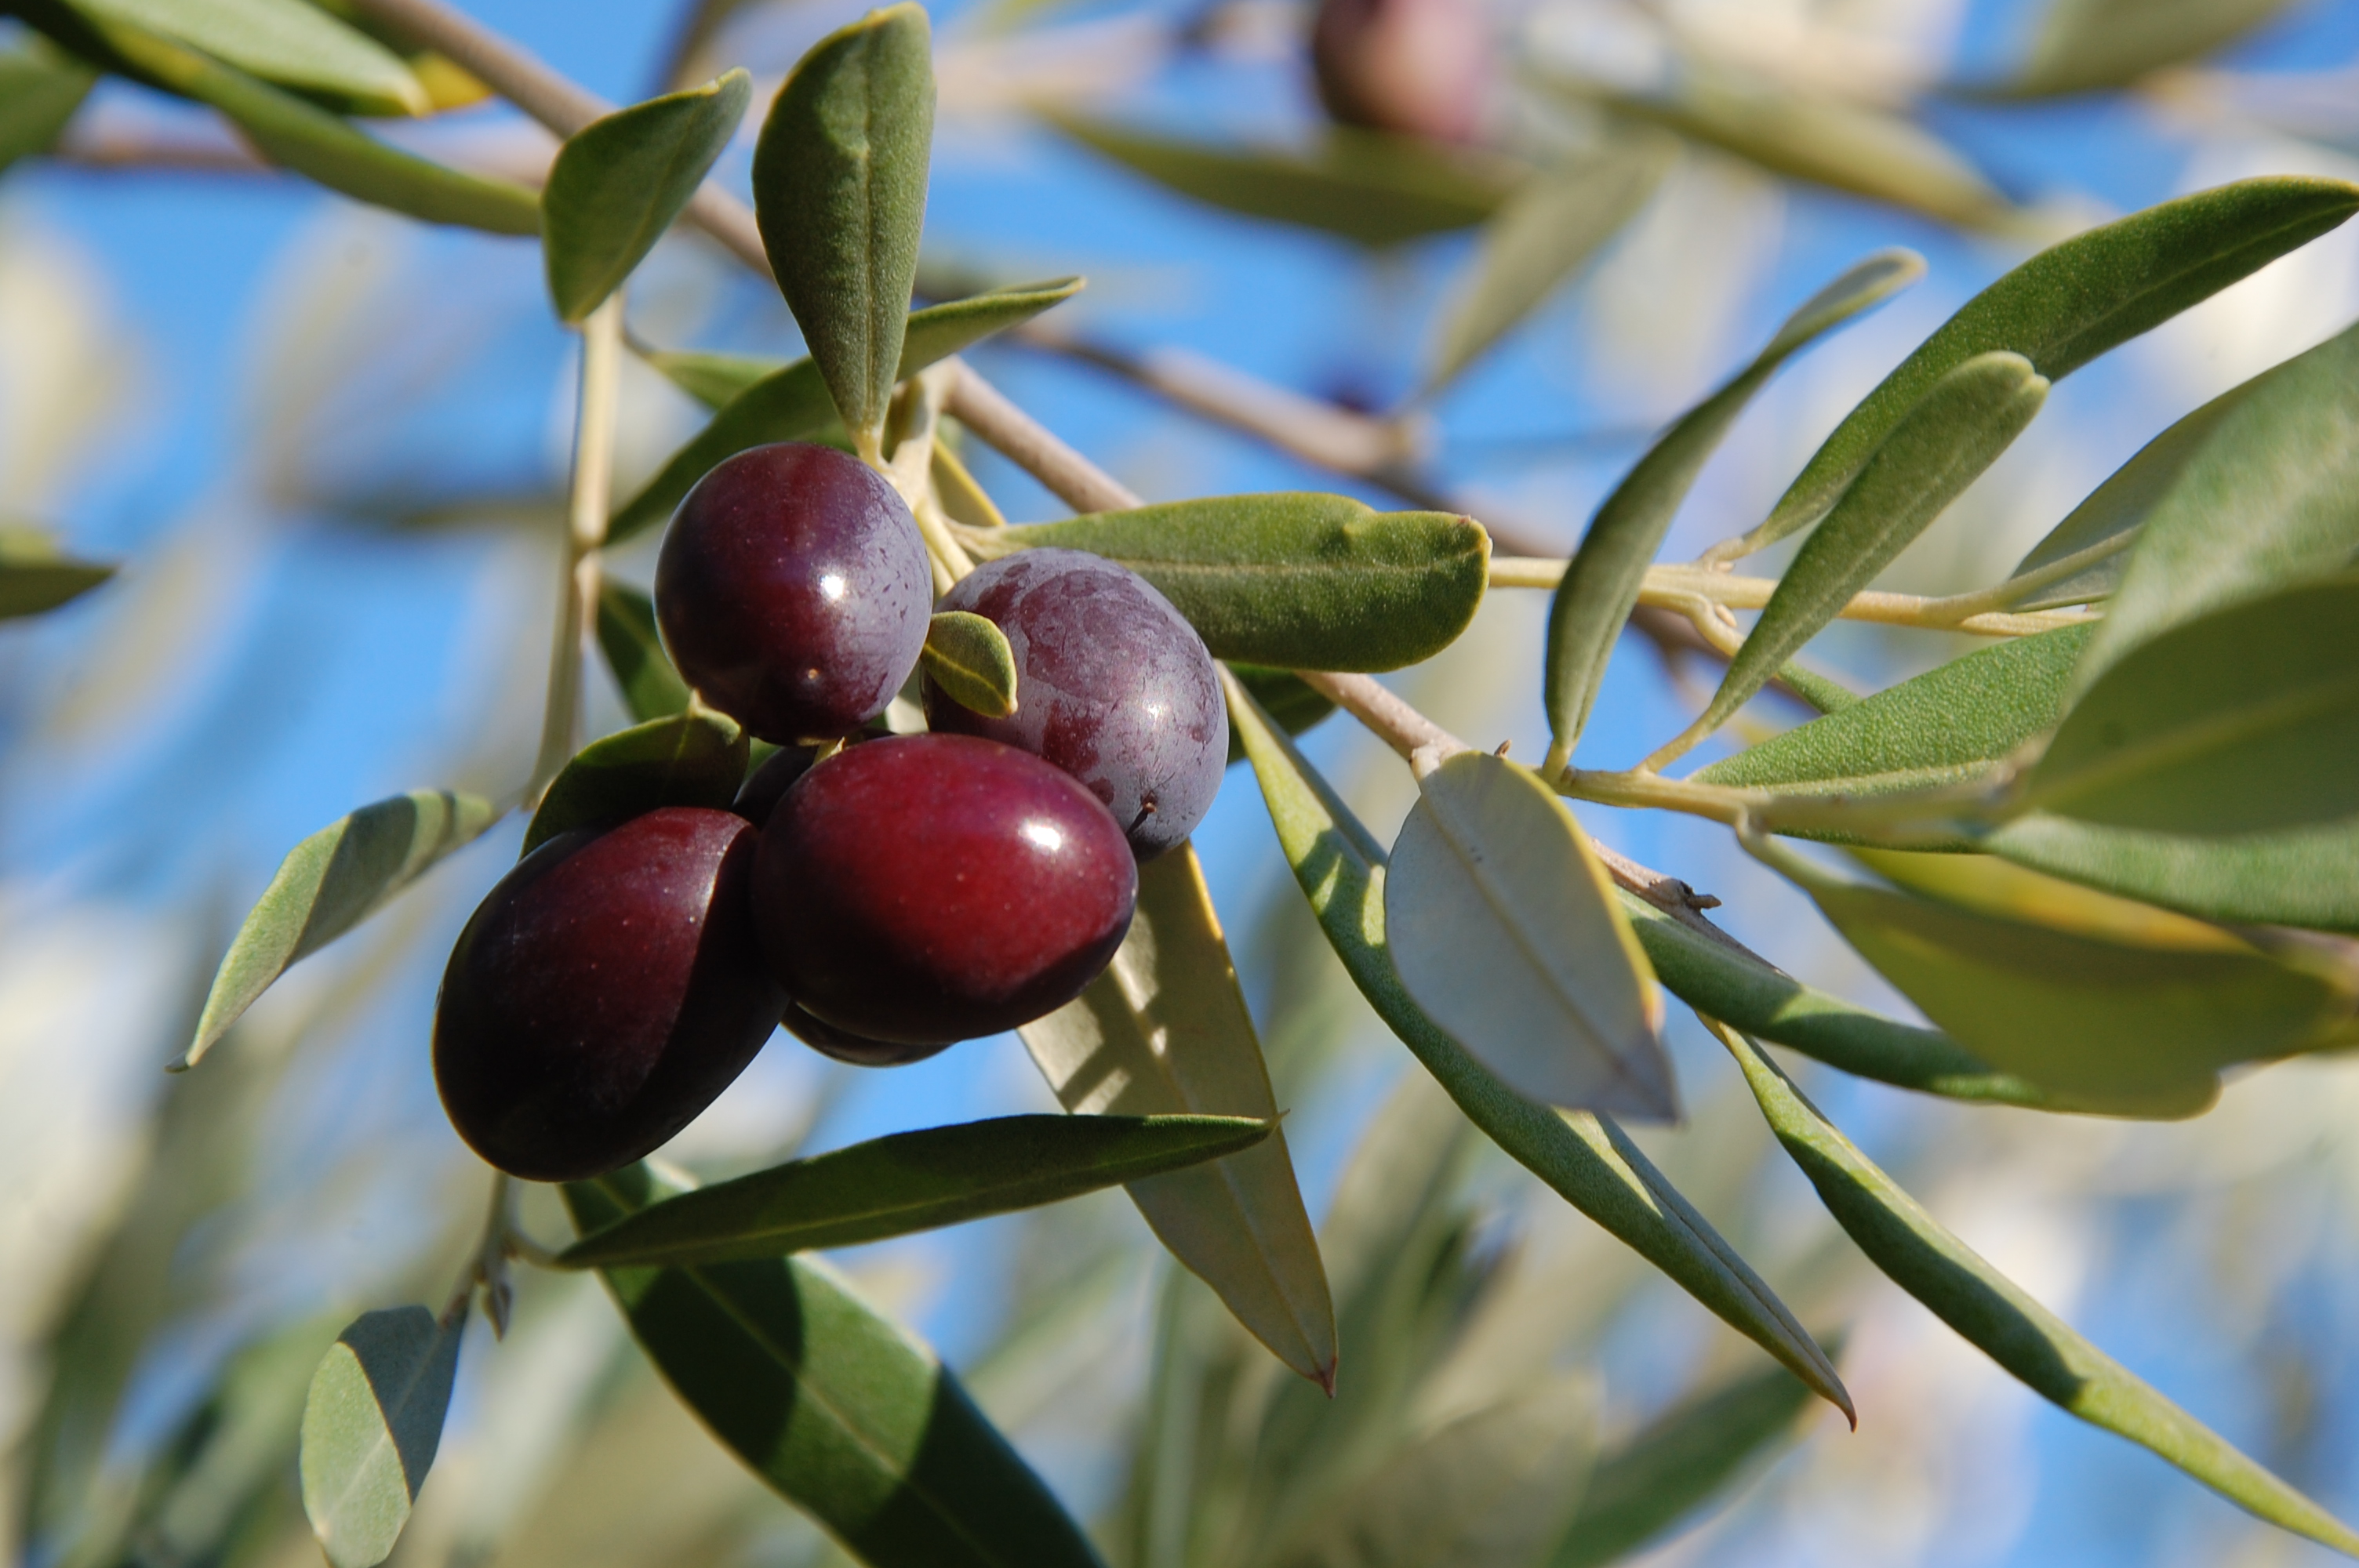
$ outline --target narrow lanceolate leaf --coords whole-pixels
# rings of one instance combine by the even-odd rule
[[[215,975],[190,1048],[176,1066],[192,1066],[286,968],[354,926],[440,860],[473,840],[498,818],[492,803],[471,795],[418,790],[365,806],[305,839],[290,851],[242,925]]]
[[[924,212],[934,103],[928,18],[918,5],[904,3],[878,11],[820,41],[799,63],[775,98],[757,144],[752,178],[756,211],[771,266],[846,427],[864,455],[874,458],[902,352]]]
[[[1622,1560],[1694,1517],[1794,1435],[1810,1390],[1781,1370],[1768,1368],[1682,1403],[1645,1425],[1619,1447],[1598,1456],[1576,1511],[1541,1568],[1601,1568]]]
[[[64,0],[69,6],[112,40],[112,25],[123,25],[173,39],[252,76],[294,91],[328,99],[354,113],[410,115],[431,112],[429,95],[402,59],[372,38],[304,0]]]
[[[304,1509],[332,1568],[373,1568],[390,1556],[436,1454],[454,1382],[466,1315],[463,1308],[440,1324],[425,1306],[413,1306],[366,1313],[344,1330],[313,1375],[300,1426],[299,1468]]]
[[[560,1261],[582,1267],[721,1262],[864,1243],[1050,1203],[1238,1152],[1267,1138],[1276,1122],[1228,1117],[1014,1116],[890,1136],[792,1162],[655,1204],[567,1248]]]
[[[34,37],[0,53],[0,171],[4,171],[20,158],[44,152],[54,143],[95,83],[98,72]]]
[[[2359,816],[2311,827],[2246,835],[2194,837],[2106,827],[2034,812],[2006,823],[1983,841],[1991,852],[2047,873],[2207,919],[2234,923],[2275,924],[2359,934]]]
[[[1488,222],[1440,329],[1421,387],[1427,394],[1445,385],[1556,290],[1633,217],[1653,193],[1677,146],[1669,138],[1652,137],[1617,145],[1592,158],[1531,178]]]
[[[1772,863],[1801,883],[1846,940],[1935,1022],[1987,1062],[2072,1098],[2084,1109],[2130,1116],[2183,1116],[2209,1098],[2221,1067],[2293,1053],[2317,1043],[2353,1014],[2354,998],[2325,977],[2289,968],[2222,931],[2190,922],[2135,935],[2115,930],[2092,935],[2070,924],[2001,914],[1839,879],[1782,853]]]
[[[2049,384],[2021,354],[1997,351],[1964,362],[1935,382],[1920,402],[1895,424],[1788,568],[1697,727],[1716,728],[1751,697],[2010,445],[2042,406]]]
[[[70,558],[61,554],[50,535],[38,528],[0,525],[0,621],[39,614],[71,601],[109,579],[118,568],[112,565]],[[5,64],[0,60],[0,92],[7,86]]]
[[[1017,674],[1015,656],[1004,633],[989,619],[965,611],[944,611],[932,615],[920,659],[927,674],[955,703],[986,717],[1006,717],[1017,711]]]
[[[661,643],[650,598],[639,590],[607,577],[601,584],[596,629],[600,647],[633,718],[643,722],[686,711],[690,704],[690,690],[673,666]]]
[[[859,1299],[837,1272],[814,1259],[792,1258],[663,1268],[608,1269],[605,1279],[641,1345],[687,1406],[767,1485],[809,1515],[871,1568],[1103,1568],[1086,1536],[929,1349]],[[578,1227],[593,1233],[681,1190],[638,1165],[563,1189]]]
[[[1738,1034],[1723,1033],[1771,1127],[1838,1222],[1884,1273],[2030,1389],[2084,1421],[2139,1444],[2259,1517],[2350,1554],[2359,1555],[2359,1536],[2243,1454],[2098,1349],[1960,1241],[1819,1115],[1759,1049]]]
[[[1669,1062],[1660,1044],[1661,1005],[1647,962],[1604,870],[1568,806],[1527,770],[1484,752],[1454,755],[1420,781],[1420,795],[1393,849],[1385,905],[1389,948],[1401,981],[1420,1010],[1508,1087],[1538,1103],[1669,1120],[1680,1113]]]
[[[1527,172],[1518,164],[1410,138],[1331,126],[1310,149],[1218,146],[1200,140],[1178,140],[1065,114],[1049,114],[1049,123],[1079,143],[1177,193],[1230,211],[1335,233],[1366,245],[1381,246],[1481,223],[1500,208]]]
[[[1231,676],[1252,695],[1266,717],[1289,735],[1302,733],[1335,711],[1335,704],[1289,671],[1233,661],[1226,667]],[[1245,758],[1242,741],[1233,721],[1230,728],[1227,761],[1232,764]]]
[[[174,91],[210,104],[230,119],[265,158],[353,199],[423,220],[516,235],[539,234],[539,204],[533,192],[508,182],[462,173],[374,140],[334,114],[167,38],[112,21],[103,29],[107,41],[128,60]]]
[[[1976,355],[2000,351],[2020,353],[2050,382],[2150,329],[2347,220],[2359,207],[2359,185],[2296,176],[2243,180],[2158,206],[2065,241],[2024,263],[1973,298],[1886,378],[1829,436],[1749,541],[1756,548],[1808,526],[1827,514],[1894,428],[1943,376]]]
[[[1701,468],[1751,398],[1793,353],[1922,276],[1925,262],[1913,252],[1895,249],[1874,254],[1803,302],[1749,365],[1677,421],[1638,462],[1595,514],[1551,601],[1544,693],[1555,738],[1549,773],[1567,761],[1593,707],[1613,647],[1638,599],[1645,574]]]
[[[745,775],[750,740],[734,719],[708,709],[693,709],[639,724],[594,741],[571,760],[549,787],[526,832],[521,851],[527,854],[552,837],[579,828],[609,825],[668,805],[725,809],[733,801]]]
[[[1077,1000],[1018,1032],[1065,1109],[1081,1114],[1223,1116],[1273,1122],[1277,1115],[1261,1049],[1192,846],[1184,845],[1141,867],[1137,910],[1130,933],[1108,969]],[[1238,1321],[1292,1370],[1332,1389],[1336,1352],[1334,1305],[1281,1130],[1266,1141],[1218,1162],[1129,1184],[1130,1195],[1167,1249],[1213,1289]]]
[[[1195,627],[1214,656],[1290,669],[1384,671],[1423,660],[1454,641],[1471,621],[1487,586],[1491,542],[1473,518],[1440,513],[1378,513],[1348,497],[1299,492],[1205,498],[1007,529],[991,538],[989,553],[1041,546],[1085,549],[1121,562],[1153,583]]]
[[[2307,827],[2359,815],[2359,576],[2347,575],[2257,598],[2169,628],[2111,665],[2079,698],[2024,784],[2025,798],[2041,810],[2108,826],[2180,834],[2237,834]]]
[[[737,69],[701,87],[655,98],[601,118],[569,138],[558,153],[541,198],[545,261],[549,285],[560,320],[579,323],[630,275],[691,199],[710,168],[727,146],[751,99],[750,76]]]
[[[1243,734],[1283,851],[1335,953],[1363,995],[1473,1123],[1560,1195],[1648,1260],[1713,1313],[1751,1338],[1848,1416],[1852,1404],[1829,1360],[1768,1287],[1607,1118],[1553,1110],[1516,1093],[1423,1013],[1401,983],[1386,935],[1386,859],[1381,847],[1234,680],[1227,685],[1234,722]]]
[[[2030,52],[2020,71],[1987,94],[1999,97],[2033,98],[2125,86],[2157,70],[2199,58],[2256,28],[2287,8],[2288,0],[2055,0],[2047,9]]]
[[[2101,626],[2075,676],[2074,692],[2086,692],[2114,663],[2172,626],[2269,591],[2342,572],[2359,556],[2359,509],[2350,499],[2359,483],[2359,329],[2354,329],[2262,374],[2195,416],[2220,410],[2200,443],[2149,508]]]
[[[608,542],[620,542],[666,520],[694,483],[721,460],[752,446],[802,438],[825,427],[834,414],[825,381],[814,362],[807,358],[781,365],[761,363],[754,379],[723,394],[715,419],[671,458],[647,484],[615,514],[609,524]],[[1027,319],[1079,291],[1081,279],[973,297],[917,310],[908,319],[897,375],[906,378],[986,337]],[[693,394],[710,400],[727,384],[720,376],[756,369],[754,361],[729,367],[716,364],[712,356],[669,356],[684,362],[669,366],[659,354],[657,365]]]

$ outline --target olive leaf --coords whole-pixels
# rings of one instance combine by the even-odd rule
[[[0,173],[23,157],[41,153],[52,146],[88,95],[98,77],[95,71],[38,38],[29,38],[17,46],[0,51]]]
[[[686,711],[690,705],[691,693],[670,662],[661,643],[652,602],[647,594],[608,577],[601,581],[595,629],[601,650],[633,717],[643,722]]]
[[[2245,835],[2193,837],[2109,827],[2035,812],[2007,821],[1981,842],[1991,852],[2046,873],[2201,917],[2231,923],[2274,924],[2359,934],[2359,815],[2314,826]]]
[[[2245,601],[2163,631],[2104,668],[2072,708],[2022,785],[2027,804],[2059,815],[2104,825],[2168,833],[2233,834],[2303,827],[2359,815],[2359,577],[2346,575]]]
[[[753,184],[757,219],[771,266],[848,431],[864,458],[875,460],[892,387],[897,380],[924,214],[934,105],[927,13],[905,0],[827,36],[806,54],[782,84],[763,125],[754,159]]]
[[[359,114],[421,115],[433,109],[429,94],[402,59],[371,38],[304,0],[61,0],[119,49],[114,31],[120,26],[173,39],[263,81],[329,100]]]
[[[726,458],[753,446],[810,436],[826,426],[834,414],[825,382],[814,361],[804,359],[769,369],[726,396],[713,420],[674,455],[610,520],[607,541],[617,544],[665,521],[699,478]],[[909,315],[897,374],[904,379],[995,332],[1006,330],[1071,297],[1083,285],[1076,278],[974,297],[927,308]],[[727,376],[754,368],[755,361],[724,366],[711,356],[657,356],[656,363],[693,393],[721,391]]]
[[[334,822],[298,844],[285,858],[261,898],[250,911],[220,964],[188,1050],[174,1066],[192,1067],[284,970],[357,925],[435,863],[476,838],[502,815],[490,802],[472,795],[417,790],[375,803]]]
[[[2343,222],[2359,208],[2359,185],[2304,177],[2270,177],[2239,181],[2150,208],[2054,245],[2017,267],[1970,300],[1855,406],[1822,443],[1746,545],[1756,550],[1826,515],[1895,428],[1942,377],[1976,356],[2002,350],[2020,354],[2051,382]]]
[[[1017,1032],[1066,1110],[1084,1114],[1228,1116],[1273,1122],[1278,1115],[1260,1046],[1192,846],[1185,844],[1140,867],[1137,910],[1129,934],[1107,970],[1074,1001]],[[1256,1146],[1215,1162],[1132,1183],[1128,1191],[1171,1255],[1212,1288],[1240,1324],[1299,1374],[1332,1389],[1336,1352],[1334,1306],[1282,1130]]]
[[[932,615],[920,659],[927,676],[959,705],[986,717],[1004,718],[1017,712],[1017,674],[1014,653],[999,626],[984,617],[965,611],[951,611]]]
[[[2105,1355],[1959,1240],[1825,1120],[1757,1047],[1737,1033],[1722,1030],[1721,1037],[1734,1054],[1772,1130],[1832,1214],[1878,1269],[2032,1390],[2082,1420],[2140,1444],[2264,1519],[2353,1555],[2359,1555],[2359,1536]]]
[[[1202,498],[995,531],[976,552],[992,557],[1035,546],[1078,548],[1114,559],[1147,579],[1193,624],[1214,656],[1287,669],[1382,671],[1421,661],[1449,645],[1469,625],[1487,587],[1491,541],[1473,518],[1438,512],[1378,513],[1349,497],[1302,492]]]
[[[66,557],[46,530],[20,525],[0,525],[0,621],[43,613],[71,601],[110,579],[118,568],[112,565]],[[6,86],[5,61],[0,61],[0,90]]]
[[[2049,383],[2019,353],[1995,351],[1967,360],[1943,374],[1888,431],[1786,571],[1694,730],[1705,733],[1726,721],[2014,441],[2043,405]]]
[[[574,1268],[721,1262],[859,1244],[1047,1204],[1239,1152],[1274,1132],[1277,1123],[1239,1117],[1014,1116],[897,1134],[781,1165],[654,1204],[564,1249],[560,1262]]]
[[[1386,859],[1380,846],[1233,678],[1227,682],[1233,721],[1244,739],[1283,852],[1334,952],[1364,996],[1475,1126],[1559,1195],[1649,1261],[1710,1310],[1753,1340],[1848,1416],[1853,1405],[1831,1363],[1771,1290],[1654,1167],[1609,1118],[1552,1110],[1516,1093],[1423,1013],[1402,985],[1386,935]]]
[[[374,1568],[390,1556],[435,1456],[453,1387],[466,1318],[464,1305],[444,1321],[418,1305],[367,1313],[346,1327],[318,1367],[310,1386],[300,1428],[299,1469],[304,1509],[332,1568]]]
[[[601,117],[566,140],[558,154],[540,198],[545,259],[549,291],[561,321],[579,323],[629,276],[692,198],[712,166],[727,146],[751,99],[751,78],[740,68],[701,87],[658,97]]]
[[[1498,211],[1528,172],[1506,158],[1412,138],[1332,125],[1306,150],[1266,146],[1230,147],[1196,140],[1178,140],[1065,114],[1049,113],[1043,118],[1071,139],[1177,193],[1227,211],[1332,232],[1370,246],[1383,246],[1480,223]]]
[[[768,1487],[797,1506],[872,1568],[1103,1568],[1087,1537],[930,1349],[860,1299],[836,1271],[814,1258],[796,1257],[713,1264],[606,1270],[603,1278],[640,1343],[679,1396]],[[562,1189],[579,1229],[594,1234],[688,1186],[657,1177],[643,1163]]]
[[[527,854],[552,838],[574,829],[615,823],[669,805],[723,809],[732,804],[745,776],[750,740],[735,721],[711,709],[693,709],[647,721],[594,741],[571,759],[550,784],[525,833],[520,853]]]
[[[1303,733],[1336,710],[1334,703],[1290,672],[1234,661],[1226,665],[1229,675],[1252,696],[1267,718],[1289,735]],[[1229,733],[1227,761],[1230,765],[1245,759],[1245,754],[1233,718]]]
[[[1977,95],[2002,98],[2036,98],[2125,86],[2165,67],[2196,59],[2260,27],[2287,8],[2288,0],[2184,0],[2159,5],[2148,0],[2053,0],[2046,8],[2027,58],[2015,75]]]
[[[1659,438],[1599,508],[1553,596],[1549,611],[1544,690],[1555,741],[1542,773],[1551,775],[1566,762],[1594,704],[1608,658],[1638,599],[1645,575],[1699,472],[1752,397],[1792,354],[1917,280],[1924,272],[1924,260],[1913,252],[1897,249],[1875,253],[1824,287],[1789,315],[1768,343],[1744,370],[1680,417]]]
[[[1661,1006],[1648,965],[1602,865],[1569,807],[1528,771],[1484,752],[1461,752],[1420,778],[1420,794],[1394,846],[1384,901],[1388,946],[1401,983],[1421,1011],[1508,1087],[1538,1103],[1669,1120],[1680,1114],[1670,1065],[1660,1043]]]

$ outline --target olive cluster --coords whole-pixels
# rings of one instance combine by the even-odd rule
[[[742,452],[712,470],[681,503],[661,546],[655,593],[660,632],[676,665],[705,703],[780,749],[748,777],[731,810],[672,806],[557,835],[529,853],[484,899],[456,942],[438,1002],[433,1060],[443,1103],[461,1135],[491,1164],[534,1180],[582,1179],[636,1159],[671,1138],[737,1077],[778,1024],[827,1055],[868,1065],[897,1065],[1037,1019],[1072,1000],[1105,968],[1131,925],[1140,863],[1182,841],[1209,808],[1225,761],[1228,724],[1212,661],[1196,633],[1154,588],[1114,561],[1068,549],[1023,550],[973,572],[942,602],[994,622],[1007,638],[1017,674],[1014,713],[986,718],[923,682],[927,734],[886,735],[878,720],[916,674],[933,608],[929,555],[908,508],[884,478],[830,447],[781,443]]]

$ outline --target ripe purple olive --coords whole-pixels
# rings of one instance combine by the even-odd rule
[[[744,780],[730,809],[758,827],[766,823],[777,800],[811,767],[815,752],[812,748],[787,746],[771,754]]]
[[[486,1162],[515,1175],[549,1182],[589,1178],[636,1160],[669,1140],[735,1079],[774,1029],[786,1000],[762,963],[748,899],[759,834],[744,818],[724,810],[665,806],[609,828],[559,834],[527,856],[485,897],[455,944],[438,1003],[432,1052],[438,1086],[453,1127]]]
[[[1209,810],[1223,776],[1228,741],[1228,720],[1215,667],[1201,639],[1168,600],[1138,575],[1103,557],[1070,549],[1036,547],[982,566],[946,594],[941,607],[980,614],[1001,627],[1016,657],[1017,709],[997,719],[963,708],[928,680],[924,702],[930,728],[998,740],[1039,756],[1080,780],[1121,823],[1139,860],[1148,860],[1185,839]]]
[[[1321,0],[1312,29],[1311,50],[1316,82],[1323,105],[1338,123],[1453,143],[1471,141],[1478,135],[1494,67],[1489,18],[1479,0]]]
[[[1101,972],[1128,929],[1136,894],[1136,868],[1119,825],[1078,781],[1038,758],[997,742],[962,735],[930,734],[864,741],[815,766],[780,800],[764,831],[754,879],[754,913],[773,976],[797,1003],[825,1025],[886,1044],[935,1044],[1000,1032],[1036,1019],[1071,1000]]]
[[[804,1044],[827,1056],[852,1065],[875,1067],[902,1065],[926,1059],[947,1048],[951,1042],[923,1044],[889,1043],[867,1039],[821,1022],[790,1000],[780,1021],[783,1028]]]
[[[683,499],[664,538],[655,580],[655,606],[663,640],[681,675],[711,706],[738,719],[751,733],[777,744],[843,737],[883,712],[917,663],[929,624],[932,585],[924,545],[907,506],[886,481],[851,456],[826,447],[785,442],[741,451],[709,471]]]

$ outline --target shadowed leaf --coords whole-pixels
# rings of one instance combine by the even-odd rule
[[[1288,671],[1234,661],[1227,665],[1230,674],[1259,704],[1266,717],[1289,735],[1301,734],[1335,711],[1335,704]],[[1231,765],[1245,759],[1244,746],[1233,722],[1230,728],[1227,760]]]
[[[433,108],[429,95],[403,60],[371,38],[302,0],[62,0],[111,41],[114,24],[176,40],[261,81],[305,93],[323,96],[357,114],[423,115]]]
[[[594,741],[571,759],[550,784],[525,834],[521,852],[527,854],[552,838],[573,829],[613,824],[669,805],[724,809],[732,804],[745,775],[750,740],[734,719],[710,710],[692,710],[645,722]]]
[[[690,689],[672,665],[661,643],[650,598],[637,589],[608,578],[601,582],[596,631],[602,652],[633,717],[643,722],[686,711],[690,702]]]
[[[35,615],[62,606],[110,579],[118,569],[114,565],[66,558],[45,531],[33,527],[0,525],[0,621]],[[0,92],[6,89],[7,76],[5,59],[0,59]]]
[[[1017,711],[1017,675],[1014,654],[1004,633],[987,618],[964,611],[945,611],[933,614],[920,657],[926,674],[954,701],[972,711],[996,719]]]
[[[2018,72],[1984,94],[2003,98],[2035,98],[2125,86],[2160,69],[2198,59],[2261,26],[2287,8],[2288,0],[2050,0],[2028,57]]]
[[[416,1305],[367,1313],[346,1328],[317,1368],[302,1415],[299,1469],[305,1511],[332,1568],[375,1568],[391,1554],[436,1454],[455,1379],[465,1318],[463,1310],[441,1325],[427,1308]]]
[[[20,158],[40,153],[51,146],[95,84],[98,73],[39,38],[29,38],[0,53],[0,171],[4,171]]]

